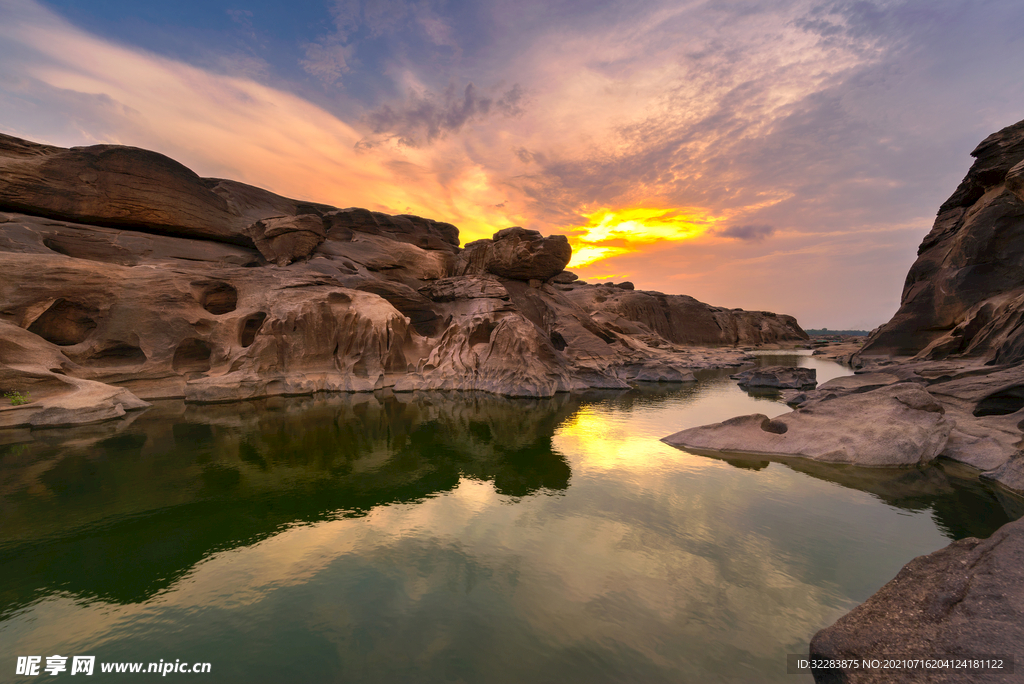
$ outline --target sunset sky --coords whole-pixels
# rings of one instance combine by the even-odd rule
[[[711,304],[794,314],[805,327],[874,328],[894,314],[907,270],[942,201],[950,195],[971,164],[969,153],[986,135],[1024,118],[1024,3],[1019,0],[787,0],[327,0],[283,3],[264,0],[49,0],[0,0],[0,132],[63,146],[113,142],[158,150],[204,175],[238,179],[291,197],[450,221],[460,228],[464,244],[513,224],[568,236],[575,250],[571,269],[590,282],[631,280],[639,288],[691,295]]]

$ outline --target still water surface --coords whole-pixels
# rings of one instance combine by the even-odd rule
[[[0,517],[0,681],[40,681],[14,675],[18,655],[95,655],[98,662],[210,662],[210,675],[169,674],[168,678],[214,682],[559,682],[805,682],[810,678],[786,674],[786,653],[806,653],[808,638],[886,583],[907,561],[965,536],[985,536],[1023,512],[1019,503],[983,487],[970,473],[949,466],[893,471],[699,457],[664,445],[658,439],[682,428],[753,412],[775,416],[789,410],[776,400],[745,395],[724,372],[707,372],[696,385],[661,385],[627,392],[519,401],[481,394],[337,395],[198,407],[165,401],[126,424],[0,435]],[[762,359],[817,367],[819,382],[848,371],[810,356]],[[156,681],[157,675],[102,675],[98,667],[91,681]]]

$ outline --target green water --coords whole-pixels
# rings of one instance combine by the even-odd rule
[[[786,654],[806,652],[809,637],[885,584],[908,560],[965,536],[985,536],[1023,512],[1019,503],[984,488],[970,473],[947,465],[920,470],[885,471],[699,457],[664,445],[657,439],[682,428],[755,411],[774,416],[789,409],[769,398],[751,398],[721,372],[704,374],[699,383],[541,400],[515,400],[477,394],[333,395],[208,406],[163,402],[125,422],[65,430],[0,433],[0,681],[33,682],[43,678],[15,675],[17,656],[65,656],[84,655],[96,655],[94,681],[158,681],[160,674],[102,674],[100,663],[209,662],[211,674],[168,674],[165,679],[226,682],[582,682],[806,682],[809,678],[786,674]],[[846,372],[833,364],[803,356],[798,362],[819,368],[819,381]]]

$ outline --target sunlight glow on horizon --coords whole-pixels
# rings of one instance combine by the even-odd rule
[[[712,229],[721,219],[696,208],[676,209],[633,208],[616,210],[601,209],[588,215],[588,225],[568,229],[569,240],[573,248],[573,256],[568,267],[583,267],[613,256],[638,251],[644,246],[663,241],[675,242],[697,237]]]

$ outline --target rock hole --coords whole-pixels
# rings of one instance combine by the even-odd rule
[[[210,360],[212,352],[211,347],[205,341],[197,339],[186,339],[176,348],[172,362],[172,368],[178,373],[195,372],[205,372],[210,370],[211,364]]]
[[[137,366],[146,362],[147,358],[144,352],[137,346],[124,343],[114,343],[95,352],[84,361],[85,365],[105,367]]]
[[[999,391],[981,400],[973,412],[974,416],[978,417],[990,415],[1007,415],[1024,408],[1024,386],[1013,386]]]
[[[555,348],[559,351],[563,351],[567,347],[567,343],[562,335],[557,331],[551,331],[550,338],[551,342]]]
[[[245,318],[242,322],[240,334],[240,342],[241,346],[246,348],[252,345],[256,337],[267,317],[267,314],[263,312],[258,312]]]
[[[93,317],[97,313],[94,309],[59,297],[29,326],[28,330],[33,333],[54,344],[61,346],[70,346],[84,342],[97,325]]]
[[[763,431],[775,434],[785,434],[789,428],[786,424],[776,421],[765,419],[760,426]]]
[[[234,311],[237,306],[237,289],[228,283],[221,281],[200,281],[191,283],[193,294],[202,307],[213,315],[220,315]]]
[[[66,247],[58,242],[58,241],[48,237],[43,240],[44,246],[57,253],[68,256],[75,256],[70,254]]]
[[[493,324],[489,321],[484,321],[474,328],[469,337],[469,343],[471,346],[477,344],[484,344],[489,343],[493,329]]]

